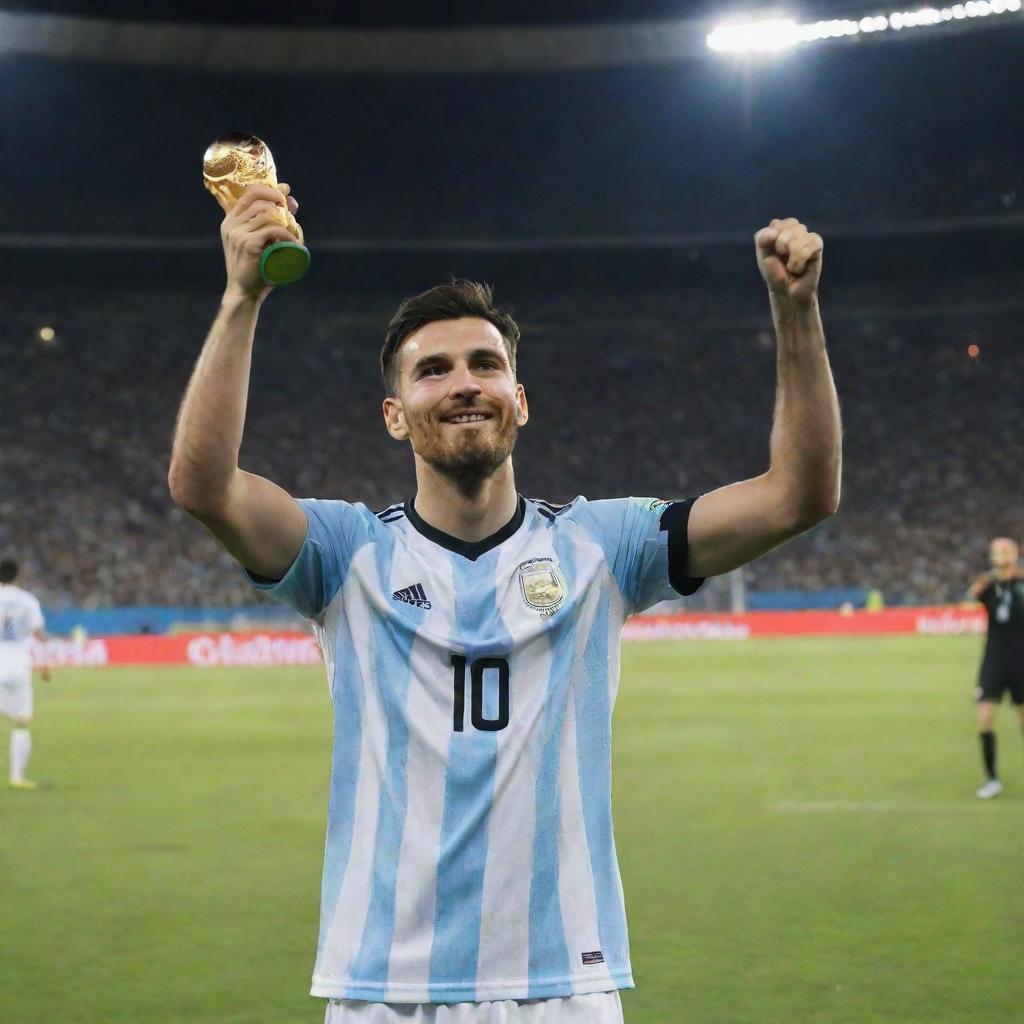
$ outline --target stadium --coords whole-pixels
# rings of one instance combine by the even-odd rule
[[[824,239],[819,304],[842,421],[842,501],[705,581],[631,603],[613,688],[611,889],[621,873],[630,960],[613,979],[627,1024],[1003,1024],[1020,1018],[1024,989],[1016,948],[1024,921],[1013,887],[1022,860],[1022,717],[1004,707],[982,731],[1005,791],[982,801],[975,687],[998,612],[968,588],[990,570],[990,541],[1024,538],[1017,446],[1024,435],[1024,290],[1024,14],[1017,0],[916,7],[848,0],[739,5],[677,0],[447,3],[259,5],[48,1],[0,4],[0,142],[4,155],[0,345],[6,399],[0,423],[0,558],[17,562],[16,585],[38,599],[45,625],[25,633],[35,670],[34,715],[2,703],[0,746],[38,786],[0,789],[0,1024],[303,1024],[325,1013],[308,989],[328,890],[375,938],[394,927],[382,1005],[483,1003],[488,913],[475,923],[480,950],[461,981],[434,937],[430,997],[398,999],[399,934],[412,904],[378,908],[381,856],[399,857],[397,825],[350,810],[348,832],[378,836],[373,882],[330,882],[346,721],[339,680],[355,672],[325,634],[326,604],[307,615],[263,592],[285,575],[249,562],[256,588],[168,474],[190,420],[183,400],[225,299],[225,211],[204,187],[204,151],[233,131],[264,139],[293,198],[310,261],[302,280],[276,287],[259,310],[238,466],[295,496],[351,502],[382,527],[456,539],[418,512],[425,470],[382,416],[381,352],[392,316],[407,298],[449,281],[488,282],[522,334],[511,366],[530,403],[515,445],[516,488],[537,527],[580,522],[603,500],[637,496],[654,516],[764,474],[778,451],[780,322],[766,298],[761,228],[791,216]],[[557,843],[537,824],[522,901],[495,897],[494,921],[522,922],[537,949],[551,919],[568,932],[580,911],[570,880],[552,884],[537,862],[570,858],[561,768],[541,759],[529,792],[557,807]],[[510,743],[506,654],[470,641],[444,668],[456,685],[455,736]],[[523,559],[515,599],[535,620],[572,629],[571,673],[588,674],[595,654],[575,625],[605,612],[571,611],[573,576],[552,557]],[[428,576],[396,577],[381,599],[407,616],[459,611],[488,557],[475,550],[447,589]],[[477,834],[441,874],[460,901],[493,861]],[[528,944],[529,987],[494,999],[548,1003],[604,988],[543,989]],[[588,834],[601,950],[614,945],[592,834]],[[673,519],[638,547],[673,565]],[[403,728],[380,682],[387,765]],[[320,980],[313,994],[374,1006],[365,986],[336,997]],[[396,785],[388,767],[380,787],[412,801],[417,777]],[[10,626],[0,566],[0,671]],[[576,974],[603,970],[605,956],[591,943]],[[447,970],[467,990],[466,1003],[435,980]],[[584,762],[575,792],[589,828]]]

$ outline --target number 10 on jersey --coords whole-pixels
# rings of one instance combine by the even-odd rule
[[[505,658],[487,657],[478,659],[469,664],[471,699],[471,723],[474,728],[481,731],[500,731],[509,725],[509,664]],[[464,656],[451,654],[451,663],[454,669],[454,693],[453,728],[457,733],[465,730],[465,709],[467,660]],[[488,685],[493,686],[497,684],[497,717],[492,719],[484,716],[484,701],[485,689]]]

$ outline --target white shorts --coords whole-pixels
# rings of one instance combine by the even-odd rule
[[[31,677],[17,676],[13,677],[0,678],[0,714],[12,718],[30,718],[33,713],[33,691]]]
[[[328,1003],[324,1024],[624,1024],[618,991],[598,993],[522,1001],[510,1000],[487,1002],[463,1002],[451,1004],[401,1004],[332,999]]]

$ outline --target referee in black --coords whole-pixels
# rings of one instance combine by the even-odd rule
[[[988,631],[977,691],[979,735],[987,781],[976,793],[979,798],[990,799],[1000,794],[1003,788],[997,774],[996,755],[995,714],[1005,692],[1009,692],[1024,729],[1024,575],[1018,565],[1019,551],[1017,543],[1010,538],[1000,537],[992,540],[990,546],[990,571],[976,580],[970,587],[970,596],[984,605],[988,614]]]

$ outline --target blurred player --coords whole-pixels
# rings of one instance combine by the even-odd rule
[[[1018,564],[1019,552],[1017,543],[1010,538],[1000,537],[992,540],[990,546],[990,571],[977,579],[970,587],[969,594],[984,605],[988,614],[988,630],[977,690],[979,736],[987,782],[976,791],[979,798],[990,799],[1000,794],[1004,788],[998,778],[995,725],[996,711],[1006,692],[1017,709],[1021,725],[1024,729],[1024,577]]]
[[[492,305],[489,288],[461,280],[404,301],[389,326],[382,354],[385,429],[410,447],[418,482],[415,497],[375,514],[361,504],[292,498],[282,488],[238,468],[255,321],[267,293],[256,268],[264,245],[289,238],[270,214],[282,194],[254,185],[227,216],[222,226],[229,285],[181,406],[169,477],[173,497],[212,532],[254,583],[317,623],[335,711],[335,738],[314,995],[328,998],[327,1024],[499,1024],[613,1024],[622,1020],[618,989],[633,987],[622,893],[611,828],[611,714],[617,690],[621,630],[626,617],[673,595],[694,593],[704,577],[732,570],[832,514],[839,499],[840,419],[817,306],[822,241],[795,220],[774,221],[756,235],[755,246],[778,331],[778,384],[768,472],[691,500],[625,498],[554,505],[518,495],[510,453],[528,417],[527,398],[516,376],[517,325]],[[573,415],[572,370],[565,368],[563,416]],[[680,398],[700,383],[680,378]]]
[[[3,559],[0,563],[0,713],[11,721],[13,728],[10,735],[9,758],[9,786],[20,789],[35,789],[38,785],[24,777],[31,752],[31,726],[33,714],[33,698],[30,641],[33,636],[40,640],[45,639],[43,614],[39,602],[33,595],[13,584],[20,568],[12,559]],[[49,680],[49,670],[44,666],[41,671],[44,680]]]

